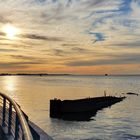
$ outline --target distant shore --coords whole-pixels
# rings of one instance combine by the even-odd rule
[[[14,74],[10,73],[0,73],[0,76],[107,76],[105,77],[112,76],[140,76],[140,74],[117,74],[119,75],[115,74],[103,74],[99,75],[91,74],[57,74],[53,73],[55,74],[41,73],[18,73]]]
[[[34,74],[36,73],[28,74],[24,73],[14,74],[5,73],[1,73],[0,76],[68,76],[72,74],[50,74],[40,73]]]

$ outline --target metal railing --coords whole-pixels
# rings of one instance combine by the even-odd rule
[[[12,99],[8,96],[2,93],[0,93],[0,124],[1,126],[4,130],[5,134],[9,137],[12,137],[9,139],[20,140],[33,140],[33,138],[28,125],[28,121],[25,117],[25,115],[20,108],[20,106]]]

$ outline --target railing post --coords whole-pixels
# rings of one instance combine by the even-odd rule
[[[2,126],[5,126],[5,119],[6,113],[5,115],[6,111],[6,99],[7,98],[3,97],[3,111],[2,122]]]
[[[15,129],[15,140],[18,140],[19,134],[18,135],[19,129],[19,124],[18,115],[16,114]]]
[[[10,136],[11,132],[11,128],[12,118],[12,103],[10,101],[9,106],[9,114],[8,127],[8,133]]]
[[[24,135],[22,135],[22,140],[25,140]]]

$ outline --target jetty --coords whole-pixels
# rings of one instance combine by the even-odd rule
[[[1,93],[0,94],[0,140],[54,140],[40,128],[32,122],[31,122],[26,114],[22,111],[20,106],[11,98],[5,94]]]
[[[101,96],[103,97],[88,98],[73,100],[64,100],[56,99],[50,100],[50,117],[52,118],[56,118],[66,120],[73,121],[87,121],[91,120],[91,117],[96,115],[97,111],[107,107],[109,107],[114,104],[119,102],[126,98],[127,97],[123,97],[107,96]]]

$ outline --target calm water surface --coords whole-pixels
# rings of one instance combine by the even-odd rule
[[[56,140],[128,140],[132,139],[140,140],[140,96],[130,96],[124,101],[114,105],[110,108],[107,108],[101,111],[99,111],[92,121],[86,122],[79,122],[73,121],[73,122],[54,119],[49,118],[49,100],[54,98],[67,99],[75,99],[89,97],[102,96],[105,90],[108,95],[115,95],[120,96],[124,92],[135,92],[140,93],[140,76],[107,76],[109,77],[101,76],[52,76],[40,77],[34,76],[30,77],[26,76],[0,76],[0,91],[6,93],[17,101],[21,106],[23,110],[27,113],[31,120],[41,127],[45,131],[50,135]]]

